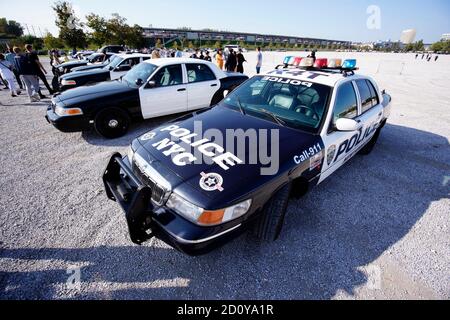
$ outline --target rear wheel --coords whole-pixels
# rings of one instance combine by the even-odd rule
[[[277,192],[269,201],[266,205],[259,220],[256,223],[254,231],[255,235],[260,239],[266,241],[275,241],[279,236],[281,232],[283,225],[288,204],[292,185],[293,184],[289,183]]]
[[[101,135],[106,138],[111,139],[117,138],[125,135],[128,130],[130,123],[130,118],[126,112],[118,108],[109,108],[99,112],[95,118],[94,125],[97,132]]]

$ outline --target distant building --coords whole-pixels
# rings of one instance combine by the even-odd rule
[[[441,40],[445,41],[449,41],[450,39],[450,33],[445,33],[447,34],[443,34]]]
[[[267,44],[271,43],[274,45],[280,44],[284,45],[289,44],[291,45],[315,47],[324,46],[332,46],[350,48],[352,42],[348,41],[325,39],[299,37],[276,35],[271,35],[251,33],[233,32],[224,31],[204,30],[178,29],[154,28],[148,27],[144,29],[144,37],[148,40],[149,45],[153,45],[159,38],[163,43],[163,44],[172,42],[176,40],[199,41],[207,41],[211,42],[218,41],[243,42],[252,44],[261,43]]]
[[[409,29],[404,31],[403,31],[400,38],[400,42],[406,45],[409,44],[413,43],[415,41],[416,35],[417,33],[415,29]]]

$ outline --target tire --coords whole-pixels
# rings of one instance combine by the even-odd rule
[[[97,132],[102,136],[108,139],[112,139],[121,137],[126,134],[129,128],[130,124],[130,118],[128,114],[124,111],[118,108],[108,108],[101,111],[95,116],[94,125]]]
[[[265,241],[269,242],[277,240],[281,232],[283,225],[289,200],[292,185],[293,184],[289,183],[277,192],[269,201],[264,208],[260,218],[256,223],[254,231],[255,236],[259,239]]]
[[[375,134],[369,142],[360,150],[358,154],[363,155],[369,155],[373,150],[378,141],[381,132],[381,128],[377,130]]]

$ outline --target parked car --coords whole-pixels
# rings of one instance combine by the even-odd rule
[[[105,81],[116,80],[123,76],[135,66],[144,61],[151,59],[151,55],[139,54],[118,54],[113,56],[110,63],[105,66],[95,67],[91,69],[87,66],[88,69],[81,69],[81,71],[73,71],[67,74],[63,75],[59,78],[60,86],[59,85],[60,91],[63,91],[86,85],[89,85]]]
[[[120,53],[126,51],[124,46],[120,45],[108,45],[103,47],[98,50],[99,53]]]
[[[251,78],[214,107],[181,118],[157,128],[133,141],[127,156],[116,154],[111,157],[103,176],[107,197],[118,203],[125,213],[131,240],[139,245],[155,236],[181,251],[191,255],[202,254],[222,245],[251,228],[258,238],[268,241],[276,240],[282,229],[289,199],[293,195],[300,197],[329,177],[357,154],[369,154],[373,149],[390,114],[392,97],[379,89],[372,77],[354,74],[354,68],[314,69],[312,63],[306,68],[282,68]],[[237,138],[245,143],[233,148],[229,147],[229,141],[218,137],[230,137],[234,144]],[[200,125],[203,132],[214,130],[214,140],[196,131]],[[272,162],[259,158],[260,153],[267,154],[271,150]],[[261,134],[269,132],[272,137],[258,138]],[[256,131],[253,140],[245,142]]]
[[[161,116],[198,110],[216,104],[223,99],[225,91],[231,91],[249,78],[239,73],[226,73],[220,70],[215,64],[197,59],[166,58],[145,61],[134,68],[121,78],[115,81],[103,82],[90,86],[80,87],[55,95],[46,115],[47,120],[59,130],[65,132],[84,131],[94,127],[98,133],[107,138],[116,138],[125,134],[128,130],[130,124],[133,119],[147,119]]]
[[[113,55],[112,53],[108,53],[104,54],[100,53],[95,53],[91,55],[85,60],[77,60],[71,61],[58,65],[55,69],[57,73],[56,76],[60,76],[67,73],[71,72],[74,68],[83,66],[92,65],[99,65],[99,66],[106,63],[109,63],[108,59]]]

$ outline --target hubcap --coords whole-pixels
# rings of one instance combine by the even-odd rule
[[[112,119],[114,120],[110,120],[108,124],[109,127],[115,129],[113,128],[117,128],[119,124],[119,121]]]

